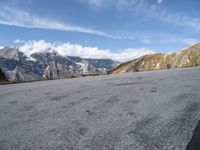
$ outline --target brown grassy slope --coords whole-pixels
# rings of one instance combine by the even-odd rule
[[[198,44],[191,45],[190,47],[186,48],[179,52],[171,54],[155,54],[145,55],[139,58],[132,61],[127,62],[123,63],[117,67],[112,70],[112,74],[119,73],[129,72],[144,71],[157,70],[174,68],[191,67],[197,66],[200,65],[200,43],[196,43]]]

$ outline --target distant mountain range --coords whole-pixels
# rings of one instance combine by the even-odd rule
[[[57,79],[78,77],[88,75],[100,75],[110,73],[114,74],[119,73],[131,72],[144,71],[156,70],[176,68],[189,67],[200,66],[200,43],[196,43],[184,49],[179,52],[168,54],[160,54],[162,53],[146,55],[128,62],[122,63],[117,62],[110,59],[92,59],[70,56],[65,56],[59,55],[56,51],[48,50],[44,52],[40,53],[34,53],[30,55],[27,55],[20,51],[16,48],[10,47],[0,48],[0,82],[13,81],[29,81],[40,80]]]
[[[82,75],[96,75],[107,74],[107,71],[111,70],[120,63],[109,59],[91,59],[76,57],[59,55],[56,51],[48,51],[41,53],[34,53],[29,56],[19,51],[17,48],[6,47],[1,49],[0,50],[0,69],[1,73],[0,75],[3,81],[3,76],[5,76],[5,79],[9,81],[26,81],[39,80],[56,79],[67,78],[78,77]]]
[[[118,66],[112,70],[112,74],[129,72],[146,71],[152,70],[169,69],[174,68],[191,67],[200,66],[200,43],[199,43],[191,45],[187,48],[184,49],[179,52],[170,54],[157,54],[145,55],[141,57],[131,61],[123,63]]]

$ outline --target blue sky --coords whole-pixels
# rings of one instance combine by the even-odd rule
[[[120,55],[124,52],[129,52],[122,57],[125,57],[132,52],[135,54],[128,58],[122,58],[117,60],[127,60],[141,55],[146,53],[161,52],[168,52],[177,51],[185,47],[189,44],[200,41],[200,10],[200,0],[0,0],[0,46],[7,46],[15,44],[30,44],[25,46],[29,48],[29,49],[39,42],[45,44],[50,45],[55,47],[55,43],[64,43],[70,46],[78,45],[79,47],[96,48],[97,52],[102,51]],[[62,44],[57,44],[56,47],[60,46]],[[112,55],[112,59],[115,56],[117,55]],[[91,57],[87,55],[83,57]],[[72,51],[73,54],[73,49],[69,49]]]

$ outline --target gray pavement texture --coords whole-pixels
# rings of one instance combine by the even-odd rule
[[[191,149],[192,145],[187,145],[194,143],[196,137],[192,134],[200,127],[197,127],[200,117],[200,68],[181,69],[150,72],[130,73],[95,77],[37,82],[19,84],[3,85],[0,86],[0,150],[185,150],[187,147]]]

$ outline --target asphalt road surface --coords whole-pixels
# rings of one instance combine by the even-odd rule
[[[198,123],[200,119],[200,68],[189,68],[187,69],[182,69],[159,71],[149,72],[131,73],[94,77],[89,77],[74,79],[69,79],[5,85],[0,85],[0,150],[186,150],[184,149],[193,150],[198,149],[198,143],[200,135],[199,131],[200,129]]]

